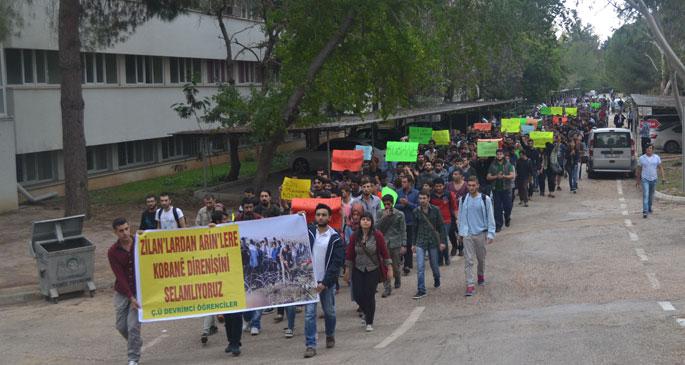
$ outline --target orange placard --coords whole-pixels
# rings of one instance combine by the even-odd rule
[[[343,171],[348,170],[353,172],[357,172],[362,170],[362,166],[364,158],[364,150],[332,150],[332,156],[331,171]]]
[[[538,120],[533,118],[527,118],[526,120],[526,124],[529,125],[537,126],[538,124]]]
[[[561,120],[562,124],[565,125],[568,123],[568,118],[566,117],[562,117]]]
[[[339,231],[341,231],[342,227],[341,198],[293,198],[291,204],[291,213],[294,214],[301,211],[306,211],[306,219],[308,224],[315,222],[315,208],[320,203],[328,205],[332,211],[332,216],[329,222],[330,226]]]
[[[561,118],[557,116],[553,116],[553,120],[552,118],[553,124],[559,124],[561,122]]]
[[[492,124],[490,123],[475,123],[473,126],[474,131],[475,130],[482,131],[491,131],[492,129]]]

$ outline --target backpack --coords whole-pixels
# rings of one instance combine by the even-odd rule
[[[173,207],[172,208],[172,212],[177,225],[177,228],[181,228],[180,221],[177,210],[179,208]],[[162,208],[159,208],[156,213],[156,220],[161,222],[161,220]]]
[[[483,202],[483,205],[485,209],[486,221],[488,216],[487,211],[487,195],[481,193],[481,197]],[[463,196],[462,196],[460,200],[460,204],[459,209],[462,209],[462,205],[463,205],[468,194],[468,193]]]

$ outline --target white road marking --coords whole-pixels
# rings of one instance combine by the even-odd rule
[[[630,240],[633,241],[638,241],[639,239],[638,235],[637,234],[633,232],[629,232]]]
[[[685,318],[679,318],[676,320],[677,322],[681,327],[685,327]]]
[[[624,222],[625,226],[628,227],[632,227],[633,225],[631,220],[629,219],[625,219]]]
[[[380,343],[373,348],[377,349],[382,349],[386,347],[409,330],[417,321],[422,313],[426,309],[423,305],[422,307],[416,307],[410,314],[401,326],[396,329],[391,335],[386,338]]]
[[[619,200],[621,202],[625,202],[626,201],[624,197],[619,197],[618,201]]]
[[[675,311],[675,307],[668,301],[660,301],[658,303],[664,311]]]
[[[645,253],[644,249],[640,248],[635,248],[636,253],[640,260],[644,262],[644,261],[648,261],[648,258],[646,254]]]
[[[649,273],[645,274],[647,275],[649,281],[652,288],[656,290],[660,289],[660,284],[654,273]]]
[[[626,210],[622,211],[622,215],[627,216],[629,214],[628,211],[624,211]]]
[[[617,190],[619,195],[623,195],[622,185],[622,181],[621,180],[617,180]]]
[[[620,203],[620,208],[622,209],[626,209],[627,207],[627,205],[623,203],[621,205]]]
[[[141,352],[145,352],[148,349],[154,346],[158,343],[163,339],[170,336],[167,334],[163,334],[159,336],[148,342],[144,345],[142,346],[141,351]]]

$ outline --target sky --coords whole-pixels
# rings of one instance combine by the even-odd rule
[[[579,18],[586,24],[592,25],[594,31],[599,37],[601,42],[605,41],[613,34],[614,30],[618,28],[622,25],[622,21],[618,16],[613,6],[606,0],[566,0],[566,7],[577,10]]]

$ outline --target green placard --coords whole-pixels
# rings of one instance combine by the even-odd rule
[[[417,142],[420,144],[428,144],[430,140],[431,140],[433,136],[433,132],[432,128],[418,127],[409,127],[409,138],[411,142]]]
[[[479,140],[477,143],[477,153],[478,157],[496,157],[496,152],[500,144],[496,141],[483,141]]]
[[[551,111],[550,107],[543,107],[541,108],[540,109],[540,114],[543,115],[551,115]]]
[[[597,102],[592,102],[591,105],[592,108],[596,110],[600,109],[601,107],[601,103]]]
[[[386,161],[393,162],[417,162],[418,147],[419,143],[415,142],[402,142],[389,141],[387,144],[386,157]]]
[[[501,128],[501,132],[506,133],[506,132],[511,133],[519,133],[521,125],[520,120],[519,118],[514,118],[512,119],[502,119]],[[525,117],[524,119],[524,125],[525,123]]]

